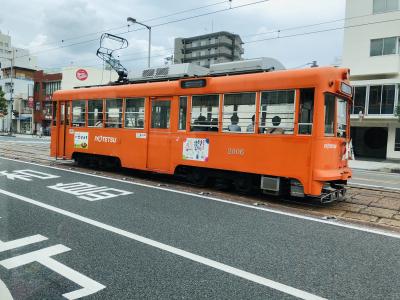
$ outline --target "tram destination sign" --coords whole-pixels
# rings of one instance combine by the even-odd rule
[[[204,79],[196,79],[194,80],[189,80],[181,81],[181,88],[198,88],[205,87],[206,85],[206,80]]]

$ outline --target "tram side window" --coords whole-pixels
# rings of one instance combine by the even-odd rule
[[[168,129],[170,126],[170,106],[171,104],[169,100],[156,100],[152,101],[152,109],[151,124],[151,128]]]
[[[186,96],[182,96],[180,97],[179,116],[179,127],[178,125],[179,130],[186,130],[187,111],[187,98]]]
[[[223,119],[223,131],[228,132],[235,132],[254,133],[254,122],[256,107],[256,93],[242,93],[238,94],[224,94]]]
[[[110,128],[121,128],[122,126],[122,99],[106,99],[106,111],[105,115],[106,119],[105,123],[105,127]]]
[[[144,127],[145,114],[144,113],[144,103],[145,99],[143,98],[127,98],[126,100],[125,113],[125,128],[132,128],[143,129]]]
[[[300,99],[299,116],[298,134],[308,135],[312,134],[313,121],[314,103],[314,89],[309,88],[311,89],[301,89],[300,92]]]
[[[219,95],[201,95],[197,96],[193,96],[192,99],[191,122],[191,131],[218,131],[219,111]]]
[[[86,123],[85,112],[86,114],[86,101],[82,100],[76,100],[72,102],[72,126],[77,127],[85,127]]]
[[[325,97],[325,136],[334,136],[334,126],[335,106],[335,96],[331,94],[326,94]]]
[[[103,127],[103,100],[89,100],[88,103],[88,126],[91,127]]]
[[[261,96],[260,115],[259,133],[270,134],[293,134],[294,130],[295,97],[295,90],[281,90],[279,91],[270,91],[262,92]]]
[[[53,126],[56,126],[57,124],[57,102],[53,102],[52,117],[52,122]]]

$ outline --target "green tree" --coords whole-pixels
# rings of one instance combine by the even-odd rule
[[[7,115],[7,101],[4,97],[4,93],[1,86],[0,87],[0,116],[2,115],[4,115],[2,116]]]

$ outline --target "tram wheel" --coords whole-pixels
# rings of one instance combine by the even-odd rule
[[[236,191],[242,194],[248,194],[252,192],[253,190],[253,184],[252,175],[248,174],[240,174],[236,175],[234,180],[234,184]]]
[[[188,175],[187,176],[188,180],[192,183],[198,186],[206,186],[209,180],[209,176],[208,176],[207,172],[201,169],[192,169]]]

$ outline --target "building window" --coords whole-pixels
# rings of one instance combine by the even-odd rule
[[[310,135],[312,132],[313,120],[314,98],[314,89],[301,89],[300,92],[300,102],[298,132],[300,134],[305,134]]]
[[[197,96],[193,96],[192,99],[191,122],[191,131],[218,131],[219,111],[219,95],[201,95]]]
[[[145,116],[144,111],[144,98],[130,98],[126,99],[125,114],[125,128],[132,128],[143,129],[144,127],[144,120]]]
[[[106,122],[105,123],[105,127],[117,128],[121,128],[122,126],[122,99],[107,99],[106,102],[106,113],[105,117]]]
[[[395,140],[394,151],[400,151],[400,128],[396,128],[395,135]]]
[[[375,86],[370,86],[369,97],[368,114],[394,114],[395,90],[395,85],[377,85]]]
[[[382,13],[392,11],[398,10],[399,6],[399,1],[397,0],[373,0],[373,12],[374,14],[378,13]]]
[[[389,37],[387,38],[375,39],[371,40],[370,52],[370,56],[378,56],[396,54],[397,52],[397,44],[398,38],[396,37]]]
[[[186,130],[187,109],[187,98],[186,96],[182,96],[181,98],[180,96],[179,116],[179,127],[178,125],[179,130]]]
[[[243,93],[239,94],[224,94],[223,119],[223,131],[230,132],[241,132],[254,133],[254,126],[256,107],[256,93]]]
[[[88,126],[91,127],[103,127],[103,100],[89,100],[88,103]]]
[[[284,90],[282,91],[270,91],[262,92],[261,96],[260,115],[259,133],[274,134],[293,134],[294,130],[295,95],[295,90]]]
[[[360,112],[364,114],[365,114],[365,109],[366,97],[367,87],[365,86],[356,86],[358,87],[354,87],[353,105],[353,109],[352,113],[355,114],[359,114]]]

